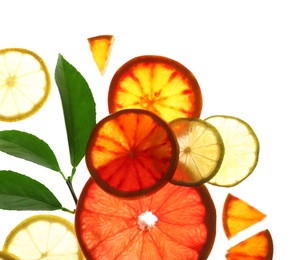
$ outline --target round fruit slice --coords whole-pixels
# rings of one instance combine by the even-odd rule
[[[175,185],[169,183],[152,195],[143,198],[130,200],[117,198],[103,191],[91,178],[82,190],[76,210],[75,221],[76,234],[84,255],[88,259],[134,259],[155,260],[186,259],[207,259],[214,242],[216,230],[216,214],[213,202],[205,185],[197,187],[186,187]]]
[[[223,210],[222,219],[224,231],[228,239],[232,237],[245,229],[259,222],[267,216],[243,200],[238,198],[231,194],[228,194],[225,200]]]
[[[191,118],[181,118],[171,121],[169,124],[176,136],[180,147],[179,160],[178,166],[171,181],[173,184],[188,186],[197,186],[210,180],[216,174],[220,167],[223,160],[224,152],[224,145],[221,136],[215,127],[203,120]]]
[[[29,50],[20,48],[9,48],[0,50],[0,120],[10,122],[24,119],[30,116],[39,110],[45,102],[49,94],[51,82],[48,70],[43,60],[35,53]]]
[[[146,195],[160,188],[171,180],[178,163],[179,151],[178,143],[171,129],[165,121],[150,111],[138,109],[125,109],[112,114],[106,117],[99,122],[94,129],[88,142],[86,157],[86,161],[88,169],[93,179],[106,191],[114,195],[122,197],[133,197]]]
[[[272,260],[273,258],[273,241],[270,233],[269,230],[264,230],[252,236],[230,248],[226,256],[227,260],[248,260],[246,259],[253,260]]]
[[[103,74],[104,76],[108,62],[110,54],[114,40],[114,37],[111,35],[100,35],[94,37],[88,38],[88,40],[91,52],[94,60],[102,76]]]
[[[127,62],[119,68],[113,77],[109,88],[108,103],[110,113],[127,108],[137,108],[149,110],[157,114],[166,121],[170,121],[177,118],[186,117],[194,117],[199,118],[202,108],[202,96],[199,84],[193,74],[185,67],[177,61],[161,56],[146,55],[134,58]]]
[[[74,225],[70,222],[63,218],[58,216],[44,214],[46,215],[35,215],[26,219],[16,226],[9,234],[4,243],[3,250],[13,254],[22,259],[66,259],[75,260],[84,259],[75,234]]]
[[[20,260],[20,258],[18,258],[18,257],[11,254],[7,252],[0,251],[0,260]]]
[[[219,186],[231,187],[237,185],[249,176],[253,171],[258,163],[259,151],[259,142],[255,133],[249,124],[238,118],[230,116],[220,115],[215,115],[204,120],[216,127],[222,137],[225,149],[224,158],[221,167],[217,173],[208,183]]]

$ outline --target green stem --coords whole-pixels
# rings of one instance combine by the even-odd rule
[[[69,176],[66,180],[66,182],[71,193],[75,203],[77,205],[78,200],[73,188],[72,183],[72,178],[70,177]]]
[[[75,210],[70,210],[66,208],[62,207],[62,211],[69,212],[67,213],[75,214]]]

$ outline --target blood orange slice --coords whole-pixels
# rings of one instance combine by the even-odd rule
[[[113,77],[110,86],[108,98],[108,104],[110,113],[127,108],[136,108],[149,110],[157,114],[165,120],[170,121],[177,118],[184,117],[194,117],[199,118],[202,110],[202,96],[199,84],[194,76],[188,69],[178,62],[167,57],[150,55],[136,57],[127,62],[119,68]]]
[[[98,186],[93,180],[89,179],[81,192],[75,215],[75,227],[78,240],[86,259],[142,259],[146,260],[185,259],[207,259],[214,243],[216,228],[216,214],[214,205],[206,186],[190,187],[179,186],[168,183],[162,189],[151,195],[143,198],[130,200],[118,198],[107,193]]]
[[[233,246],[229,249],[227,254],[226,255],[227,260],[271,260],[273,257],[273,241],[270,233],[269,230],[264,230],[260,232]]]
[[[114,195],[122,197],[134,197],[148,194],[160,188],[171,180],[178,163],[179,153],[179,149],[178,142],[171,129],[165,121],[150,111],[138,109],[125,109],[112,114],[101,120],[96,126],[92,133],[87,147],[86,158],[87,165],[93,179],[106,191]]]
[[[224,231],[228,239],[232,237],[245,229],[259,222],[267,216],[243,200],[236,197],[231,194],[228,194],[225,201],[223,209],[223,213],[222,218]]]

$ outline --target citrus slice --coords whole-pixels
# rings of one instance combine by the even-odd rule
[[[114,195],[122,197],[133,197],[146,195],[160,188],[171,180],[178,163],[179,151],[178,143],[171,129],[167,123],[155,114],[149,111],[140,109],[125,109],[114,113],[102,119],[95,127],[88,142],[86,154],[86,161],[89,172],[95,181],[106,191]]]
[[[186,259],[207,259],[214,242],[216,231],[216,213],[213,202],[205,185],[197,187],[187,187],[175,185],[168,183],[161,189],[149,196],[131,200],[118,198],[107,193],[98,186],[91,178],[84,187],[80,195],[75,214],[75,225],[77,237],[84,255],[88,259],[134,259],[155,260]]]
[[[133,58],[120,67],[114,75],[110,84],[108,99],[108,105],[110,113],[127,108],[136,108],[149,110],[155,113],[165,120],[170,121],[177,118],[186,117],[194,117],[199,118],[202,108],[202,96],[199,84],[194,76],[188,69],[178,62],[169,58],[161,56],[146,55]]]
[[[220,167],[224,156],[224,145],[221,136],[215,127],[203,120],[194,118],[179,118],[170,122],[169,124],[176,136],[180,147],[179,160],[178,166],[171,181],[173,184],[188,186],[195,186],[206,182],[212,178],[216,174]]]
[[[267,229],[260,232],[233,246],[229,249],[227,254],[226,255],[227,260],[271,260],[273,257],[273,241],[270,233]]]
[[[114,43],[114,36],[110,35],[101,35],[89,38],[88,37],[89,46],[94,60],[102,76],[103,74],[104,76],[108,62],[113,43]]]
[[[24,220],[11,231],[4,242],[3,250],[13,254],[22,259],[66,259],[73,260],[84,259],[76,238],[74,226],[71,222],[61,217],[53,215],[42,214],[32,216]]]
[[[48,70],[43,60],[35,53],[29,50],[20,48],[8,48],[0,50],[0,120],[9,122],[21,120],[26,118],[37,112],[45,102],[49,95],[51,83]]]
[[[222,137],[225,148],[225,152],[223,161],[221,167],[217,173],[208,183],[219,186],[231,187],[237,185],[249,176],[253,171],[258,163],[259,151],[259,142],[257,137],[250,125],[241,119],[235,117],[222,115],[215,115],[204,120],[216,127]]]
[[[240,199],[229,193],[226,198],[224,204],[222,218],[224,231],[228,239],[232,237],[245,229],[259,222],[264,219],[266,215],[255,208],[242,199]]]
[[[21,259],[7,252],[0,251],[0,260],[19,260]]]

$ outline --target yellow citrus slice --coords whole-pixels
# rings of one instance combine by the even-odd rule
[[[102,76],[103,74],[104,76],[108,62],[113,43],[114,43],[114,36],[110,35],[100,35],[94,37],[88,38],[88,40],[91,52],[94,60]]]
[[[35,53],[29,50],[20,48],[7,48],[0,50],[0,120],[10,122],[24,119],[30,116],[39,110],[46,101],[50,91],[51,83],[49,72],[47,67],[42,59]]]
[[[178,62],[167,57],[152,55],[146,55],[133,58],[119,68],[113,77],[110,86],[108,98],[108,102],[109,112],[112,113],[118,110],[129,108],[136,108],[149,110],[156,114],[168,122],[176,118],[189,117],[194,117],[199,118],[202,108],[202,96],[200,87],[195,77],[188,69]]]
[[[19,257],[12,255],[14,254],[7,253],[9,252],[0,251],[0,260],[20,260],[20,258],[17,258]]]
[[[178,140],[180,150],[178,166],[171,181],[173,184],[188,186],[195,186],[206,182],[212,178],[216,174],[220,167],[224,156],[224,145],[221,136],[215,127],[203,120],[195,118],[178,118],[169,123]]]
[[[254,131],[249,124],[241,119],[235,117],[222,115],[217,115],[208,118],[205,120],[217,128],[222,137],[225,148],[225,152],[223,161],[221,167],[217,173],[208,183],[219,186],[231,187],[237,185],[249,176],[253,171],[258,163],[259,151],[259,141]]]
[[[224,203],[222,218],[224,231],[228,239],[232,237],[245,229],[259,222],[267,216],[243,200],[238,198],[231,194],[228,194]]]
[[[84,259],[76,238],[74,226],[71,222],[61,217],[53,215],[42,214],[32,216],[24,220],[11,231],[4,242],[3,250],[13,254],[23,259],[62,259],[77,260]]]
[[[269,230],[264,230],[260,232],[231,247],[226,255],[227,260],[273,260],[273,241]]]

